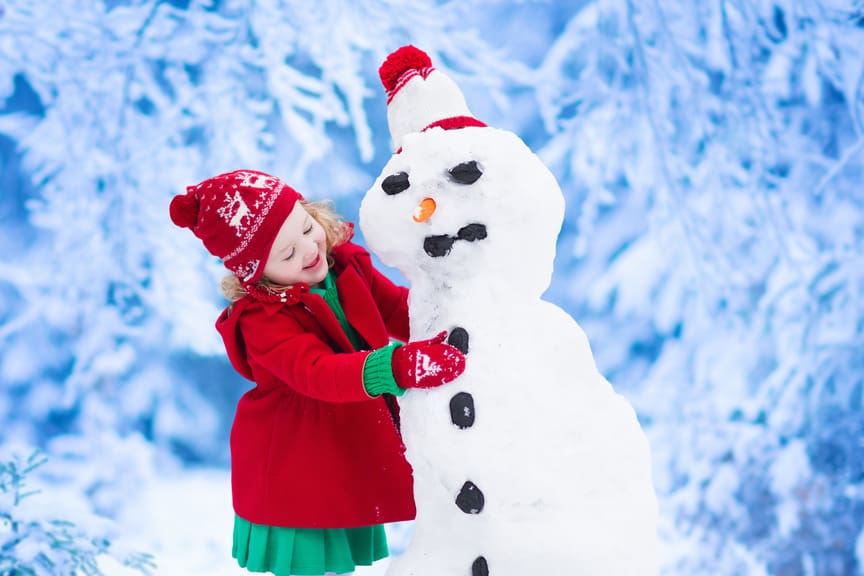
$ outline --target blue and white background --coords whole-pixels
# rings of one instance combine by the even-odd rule
[[[171,507],[192,517],[148,520],[145,516],[180,490],[179,502],[212,493],[191,479],[228,479],[228,431],[237,399],[250,385],[232,372],[212,323],[224,304],[217,287],[224,270],[189,232],[172,226],[167,207],[172,196],[209,175],[243,167],[276,173],[312,199],[331,198],[347,219],[356,220],[359,202],[390,154],[385,104],[376,69],[390,51],[409,42],[421,48],[461,86],[476,117],[519,134],[556,174],[568,202],[549,299],[567,310],[587,331],[601,372],[635,405],[653,446],[665,575],[864,575],[864,3],[860,0],[607,0],[537,1],[325,0],[0,0],[0,574],[95,574],[125,563],[132,572],[167,573],[158,542],[176,521],[207,530],[206,512]],[[206,555],[209,575],[231,565],[230,550],[216,547]],[[216,490],[200,509],[230,512],[229,492]]]

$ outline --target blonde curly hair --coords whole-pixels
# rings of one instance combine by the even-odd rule
[[[331,201],[323,201],[313,202],[301,200],[301,204],[306,210],[322,227],[325,233],[328,258],[328,264],[332,266],[333,262],[329,255],[333,247],[346,242],[350,237],[351,227],[340,218],[333,209]],[[228,274],[222,279],[220,287],[223,294],[231,303],[235,302],[248,294],[235,274]],[[256,284],[277,292],[290,287],[274,283],[263,276]]]

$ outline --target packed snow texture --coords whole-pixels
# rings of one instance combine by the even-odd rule
[[[230,169],[255,168],[281,176],[311,199],[333,198],[338,211],[355,221],[360,200],[393,153],[377,68],[387,53],[408,42],[421,47],[459,84],[478,119],[518,134],[554,173],[568,202],[547,299],[570,313],[588,334],[599,370],[633,403],[651,443],[660,516],[661,571],[667,575],[860,575],[864,566],[864,309],[862,296],[864,191],[864,9],[860,2],[559,0],[555,1],[320,0],[248,3],[234,0],[0,0],[0,464],[39,447],[48,459],[44,490],[12,507],[0,498],[0,515],[33,520],[33,531],[11,535],[26,548],[44,544],[54,518],[75,521],[86,534],[103,537],[79,506],[103,517],[130,519],[124,509],[176,468],[217,467],[227,478],[228,433],[237,399],[250,386],[230,368],[213,324],[225,303],[217,289],[224,270],[187,231],[176,229],[167,216],[168,201],[188,184]],[[113,551],[135,527],[124,522],[108,537]],[[16,562],[17,548],[3,545],[0,560]],[[47,501],[53,504],[52,514],[23,511]],[[214,564],[207,555],[196,562],[207,575]],[[209,497],[213,506],[231,507],[224,495]],[[160,566],[168,543],[152,549]],[[231,569],[230,549],[218,559]]]
[[[463,329],[467,334],[466,371],[455,382],[432,390],[410,390],[401,398],[403,435],[414,474],[417,515],[414,537],[404,555],[392,562],[390,576],[432,576],[468,573],[481,556],[491,573],[499,576],[594,574],[645,576],[657,573],[656,544],[657,504],[652,484],[649,447],[632,408],[598,372],[586,336],[570,315],[540,297],[549,284],[565,204],[554,176],[514,133],[491,128],[462,128],[408,134],[360,205],[360,225],[370,247],[386,264],[398,267],[410,282],[411,340],[425,339],[443,330]],[[461,428],[451,419],[451,398],[465,392],[473,398],[473,424]],[[426,248],[428,238],[460,236],[459,231],[471,225],[485,229],[483,236],[457,240],[444,253]],[[452,177],[454,167],[473,162],[482,174],[470,185]],[[395,195],[381,188],[389,176],[408,173],[410,186]],[[429,196],[435,201],[436,211],[423,223],[412,218],[416,206]]]

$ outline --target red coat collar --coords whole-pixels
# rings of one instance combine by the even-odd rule
[[[368,254],[363,248],[349,241],[333,248],[330,255],[333,260],[333,270],[336,275],[336,283],[345,313],[349,322],[367,343],[374,346],[384,346],[389,339],[386,328],[377,313],[372,315],[370,311],[377,310],[377,305],[365,285],[362,275],[357,266],[353,265],[355,258]],[[341,349],[350,352],[353,348],[341,328],[335,316],[321,296],[310,292],[308,284],[299,283],[279,293],[259,287],[243,299],[250,304],[254,301],[258,301],[267,316],[272,316],[285,306],[291,307],[301,304],[315,317],[322,327]]]
[[[298,283],[282,291],[275,291],[262,286],[245,286],[248,296],[262,303],[267,315],[275,314],[283,305],[292,306],[303,303],[308,306],[309,300],[316,296],[309,292],[310,286],[305,283]],[[333,260],[333,269],[338,278],[357,256],[366,253],[361,247],[347,240],[346,242],[334,247],[331,251],[330,256]]]
[[[247,295],[226,308],[215,325],[225,341],[229,357],[239,373],[252,380],[251,368],[247,363],[244,343],[236,325],[247,309],[257,309],[263,312],[265,318],[271,318],[287,306],[304,330],[318,330],[330,340],[336,350],[351,352],[353,348],[335,315],[321,296],[310,292],[307,285],[297,285],[286,291],[285,302],[279,297],[258,298],[254,295]],[[352,243],[346,243],[334,248],[331,252],[339,297],[348,322],[373,349],[385,346],[389,340],[389,335],[370,288],[367,269],[371,266],[367,251]],[[299,303],[309,314],[293,309]]]

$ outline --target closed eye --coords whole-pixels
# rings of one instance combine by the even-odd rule
[[[296,251],[295,249],[292,249],[290,253],[285,257],[282,259],[285,261],[292,259]]]
[[[313,225],[311,223],[308,228],[309,229],[304,230],[302,234],[306,235],[310,234],[313,229]]]

